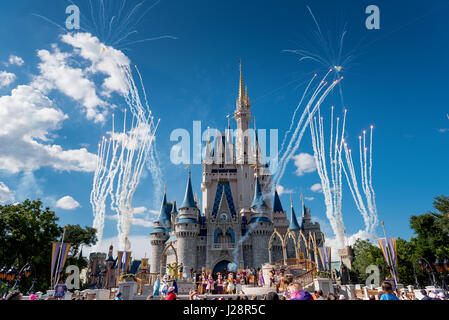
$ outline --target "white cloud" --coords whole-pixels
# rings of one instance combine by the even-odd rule
[[[0,181],[0,204],[2,204],[10,202],[14,202],[15,200],[14,194],[4,183]]]
[[[322,191],[322,186],[319,182],[318,184],[314,184],[310,189],[312,191],[317,193],[321,193]]]
[[[132,258],[138,260],[147,257],[147,258],[151,257],[151,247],[150,240],[149,236],[130,236],[129,240],[131,244]],[[99,249],[100,252],[108,253],[110,244],[114,245],[114,250],[113,254],[115,258],[117,254],[118,244],[118,237],[114,237],[112,238],[107,238],[103,239]],[[93,248],[89,247],[87,248],[83,248],[83,256],[88,258]]]
[[[313,201],[316,199],[313,197],[305,197],[305,200],[309,201]]]
[[[107,103],[97,96],[95,83],[88,79],[85,71],[80,68],[74,68],[69,65],[68,61],[73,55],[61,52],[57,46],[53,44],[53,52],[46,50],[39,50],[38,55],[41,61],[38,66],[40,72],[40,76],[36,77],[32,85],[42,91],[56,89],[78,102],[81,103],[85,110],[87,119],[97,122],[104,122],[104,109]]]
[[[72,171],[91,172],[95,170],[97,156],[88,152],[86,149],[64,150],[60,145],[50,144],[49,135],[62,127],[62,122],[68,118],[63,112],[55,107],[49,98],[33,87],[25,85],[21,85],[11,91],[10,95],[0,97],[0,153],[0,169],[13,173],[24,171],[33,171],[43,167],[50,167],[62,171]]]
[[[441,133],[445,133],[449,132],[449,128],[442,128],[437,130]]]
[[[13,65],[22,66],[24,64],[24,60],[20,57],[14,55],[10,55],[8,62],[10,62],[6,65]]]
[[[314,157],[311,155],[306,153],[302,153],[298,155],[293,157],[294,161],[294,163],[297,169],[295,173],[298,176],[302,176],[307,173],[311,173],[315,171],[316,171],[316,166]]]
[[[103,83],[104,94],[108,95],[113,92],[117,92],[121,94],[127,94],[127,85],[124,80],[124,76],[122,66],[130,66],[130,59],[122,52],[111,47],[107,46],[100,42],[98,38],[88,33],[77,33],[75,34],[67,34],[62,36],[62,40],[76,48],[80,56],[92,62],[92,66],[88,70],[94,73],[101,73],[108,76]]]
[[[139,215],[143,214],[147,212],[147,208],[145,207],[138,207],[134,209],[134,214]]]
[[[348,236],[346,236],[346,245],[353,246],[356,242],[358,239],[371,241],[374,245],[377,245],[377,236],[372,234],[370,234],[363,230],[360,230],[360,231],[352,235]],[[339,261],[340,259],[339,255],[338,254],[338,249],[341,249],[341,246],[339,245],[339,241],[335,238],[328,236],[334,233],[326,232],[322,232],[325,234],[326,238],[325,244],[328,246],[332,247],[332,261]]]
[[[0,71],[0,88],[9,86],[11,84],[15,81],[16,77],[16,75],[15,74],[4,71]]]
[[[279,195],[280,196],[284,194],[292,194],[293,192],[294,191],[290,189],[286,189],[281,185],[277,185],[277,187],[276,188]]]
[[[80,207],[80,204],[74,199],[70,196],[65,196],[57,201],[56,203],[56,207],[65,210],[74,210]]]

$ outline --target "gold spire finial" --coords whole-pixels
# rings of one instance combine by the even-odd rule
[[[243,78],[242,66],[242,62],[240,59],[240,78],[239,95],[239,101],[241,101],[242,102],[245,96],[245,90]]]

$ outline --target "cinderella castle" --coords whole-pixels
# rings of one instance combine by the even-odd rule
[[[166,190],[164,196],[159,218],[154,224],[154,229],[151,235],[152,254],[150,263],[151,273],[165,273],[165,266],[176,261],[183,264],[185,273],[192,269],[198,273],[203,267],[215,273],[231,266],[236,268],[253,267],[258,268],[269,260],[268,245],[275,230],[284,235],[290,230],[308,235],[314,233],[323,241],[319,223],[313,223],[309,210],[303,205],[302,223],[299,223],[292,203],[290,220],[283,208],[277,190],[274,194],[274,202],[271,201],[271,175],[268,165],[262,165],[257,135],[254,144],[248,134],[252,117],[250,100],[243,82],[242,71],[240,66],[240,76],[239,93],[234,114],[237,126],[235,142],[229,130],[215,138],[213,149],[209,138],[203,163],[203,174],[201,187],[202,195],[202,207],[194,193],[190,172],[184,200],[178,208],[176,201],[168,203]],[[273,259],[282,259],[282,245],[277,239],[273,244]],[[289,258],[294,258],[296,253],[294,245],[290,242],[287,249]]]

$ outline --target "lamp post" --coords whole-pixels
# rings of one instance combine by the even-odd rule
[[[439,286],[438,285],[436,280],[434,271],[430,263],[426,259],[421,257],[418,261],[420,269],[423,271],[426,271],[429,277],[429,280],[431,284],[435,287]]]
[[[6,266],[4,266],[0,271],[0,297],[3,297],[3,285],[6,278],[6,274],[8,270]]]
[[[6,278],[7,284],[6,291],[3,296],[4,297],[6,297],[9,293],[11,285],[11,284],[14,280],[16,278],[17,272],[13,265],[6,273]]]
[[[442,288],[443,290],[447,290],[447,286],[445,280],[445,273],[446,269],[449,269],[448,262],[447,258],[446,260],[445,258],[444,262],[437,258],[435,262],[435,268],[436,270],[440,275],[442,279]]]

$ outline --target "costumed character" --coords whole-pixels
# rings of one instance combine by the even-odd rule
[[[207,279],[207,283],[206,290],[210,295],[214,289],[214,284],[215,282],[211,274],[210,273]]]
[[[230,294],[234,294],[235,292],[235,284],[234,275],[233,273],[229,273],[228,277],[227,286],[227,293]]]
[[[160,292],[161,296],[161,298],[165,299],[166,295],[167,297],[169,286],[170,288],[168,276],[166,275],[165,274],[162,280],[162,284]]]
[[[217,288],[218,294],[223,294],[224,292],[223,288],[224,286],[224,280],[221,274],[222,273],[218,273],[217,280]]]

